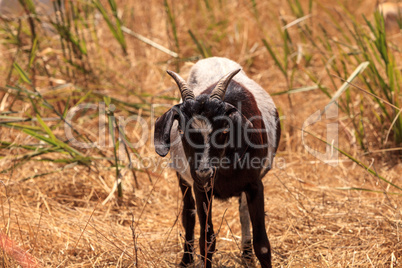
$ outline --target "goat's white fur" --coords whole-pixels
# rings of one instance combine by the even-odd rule
[[[192,124],[191,124],[194,129],[198,129],[201,133],[203,137],[204,141],[204,146],[205,146],[200,162],[200,169],[203,169],[203,167],[207,167],[210,160],[209,161],[210,141],[210,137],[209,135],[212,131],[212,127],[210,123],[207,119],[205,120],[197,118],[192,119]]]
[[[245,247],[250,246],[251,246],[251,240],[252,238],[250,230],[250,217],[248,208],[247,203],[247,198],[245,193],[243,192],[241,195],[240,203],[239,208],[241,227],[241,234],[242,232],[241,241],[241,249],[245,251]]]

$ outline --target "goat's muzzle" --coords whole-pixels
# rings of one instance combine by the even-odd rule
[[[215,170],[213,167],[209,167],[207,168],[202,168],[195,171],[195,172],[197,176],[197,180],[196,184],[198,184],[204,188],[208,187],[211,182],[211,178],[214,176]]]
[[[210,168],[205,168],[196,170],[196,174],[199,179],[205,181],[203,180],[207,180],[211,178],[214,172],[214,171],[212,167],[208,167]]]

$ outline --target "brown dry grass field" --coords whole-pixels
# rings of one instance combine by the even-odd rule
[[[0,86],[22,83],[17,71],[9,72],[15,59],[36,83],[36,89],[62,113],[68,102],[70,110],[87,93],[98,94],[129,103],[145,103],[149,106],[124,108],[116,102],[115,116],[141,115],[147,127],[143,130],[139,124],[128,125],[124,132],[131,141],[138,141],[143,134],[150,138],[136,150],[150,168],[131,169],[121,160],[120,176],[124,197],[117,197],[113,146],[96,112],[89,111],[73,118],[74,127],[94,141],[103,135],[107,137],[105,146],[93,149],[77,149],[86,157],[99,157],[87,164],[55,161],[68,158],[68,154],[53,152],[37,155],[24,162],[23,155],[36,153],[45,144],[18,128],[0,126],[0,141],[13,144],[34,145],[39,149],[32,151],[28,148],[4,146],[0,148],[0,257],[1,267],[174,267],[181,260],[184,231],[181,222],[181,194],[175,173],[167,168],[155,168],[151,162],[161,160],[155,153],[151,140],[153,118],[150,113],[149,104],[176,104],[180,94],[165,70],[171,69],[186,77],[191,66],[201,55],[202,48],[209,55],[227,57],[241,64],[247,74],[272,94],[288,90],[287,82],[261,40],[267,38],[279,53],[283,48],[279,29],[282,17],[289,23],[296,19],[285,1],[272,0],[200,1],[160,1],[117,1],[117,7],[124,26],[179,54],[180,60],[126,33],[127,52],[126,56],[102,18],[87,38],[88,56],[80,61],[86,61],[93,71],[88,75],[68,75],[55,62],[63,64],[60,43],[50,37],[42,41],[36,65],[47,61],[50,75],[27,67],[31,45],[29,31],[21,33],[21,50],[5,42],[1,45]],[[402,201],[401,192],[340,153],[338,165],[327,165],[307,152],[305,146],[325,153],[326,144],[306,133],[303,142],[301,129],[304,121],[318,110],[322,111],[330,99],[319,90],[312,91],[273,96],[282,118],[282,134],[275,166],[263,180],[265,191],[266,226],[272,249],[273,267],[399,267],[402,262]],[[339,126],[339,147],[394,184],[402,186],[402,165],[400,155],[382,150],[373,118],[364,118],[368,151],[363,151],[357,142],[348,116],[341,111],[336,119],[324,119],[308,129],[325,139],[326,124],[337,122]],[[213,261],[214,267],[243,267],[239,246],[241,234],[237,198],[223,202],[215,199],[213,209],[213,220],[217,236],[217,249]],[[342,21],[342,3],[359,23],[364,23],[362,13],[371,21],[377,1],[313,1],[311,17],[300,23],[309,23],[314,30],[321,23],[331,25],[325,8]],[[36,117],[31,102],[1,91],[1,112],[10,111],[11,104],[16,117]],[[321,61],[315,58],[314,50],[308,68],[317,75],[333,95],[337,89],[332,85]],[[311,80],[302,70],[306,66],[301,62],[293,83],[293,88],[310,86]],[[45,121],[60,140],[66,140],[64,122]],[[37,110],[46,118],[57,117],[46,105],[38,105]],[[83,102],[98,104],[103,99],[90,97]],[[27,252],[33,258],[30,265],[23,262]],[[375,109],[375,105],[367,99],[365,109]],[[164,107],[155,109],[157,117],[168,109]],[[328,34],[336,39],[336,31],[328,26]],[[37,120],[22,124],[26,126],[38,126]],[[345,66],[349,74],[358,66]],[[351,188],[371,189],[377,192],[358,191]],[[301,0],[301,4],[306,11],[309,1]],[[351,109],[359,110],[361,104],[357,101]],[[290,34],[297,32],[298,27],[289,27]],[[344,82],[335,78],[337,88]],[[401,54],[396,55],[401,70]],[[194,266],[200,266],[199,255]],[[196,224],[196,240],[200,232]],[[352,94],[364,94],[351,89]],[[64,83],[64,87],[51,87]],[[173,16],[174,26],[168,15]],[[133,161],[139,161],[133,153]]]

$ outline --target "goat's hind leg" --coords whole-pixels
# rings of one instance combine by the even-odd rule
[[[180,263],[180,266],[184,267],[194,262],[193,256],[194,250],[194,233],[195,221],[196,221],[195,217],[196,212],[195,211],[195,203],[192,192],[191,186],[177,173],[179,179],[179,183],[180,187],[183,197],[182,222],[184,229],[185,227],[185,232],[184,253],[182,259]]]
[[[246,193],[247,197],[247,201],[253,232],[253,246],[255,254],[260,262],[262,268],[272,268],[271,259],[271,251],[269,241],[266,233],[265,224],[264,201],[264,188],[262,183],[259,179],[255,186],[250,188]]]
[[[239,200],[239,209],[241,228],[241,242],[242,258],[247,262],[251,262],[252,260],[252,248],[250,226],[250,217],[248,208],[247,203],[247,198],[245,193],[243,192],[240,197]]]

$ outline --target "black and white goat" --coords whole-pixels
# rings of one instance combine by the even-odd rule
[[[171,150],[172,163],[177,172],[184,202],[182,214],[182,221],[185,231],[184,255],[180,264],[185,266],[193,262],[195,214],[193,213],[196,205],[201,230],[199,243],[202,258],[207,267],[211,267],[212,257],[215,250],[215,237],[211,218],[212,198],[225,199],[235,196],[239,197],[240,220],[242,228],[242,243],[243,257],[250,258],[251,252],[250,218],[252,223],[254,251],[262,267],[271,267],[271,250],[265,227],[264,200],[264,189],[261,179],[270,170],[280,137],[280,126],[277,110],[269,94],[243,72],[239,64],[225,58],[214,57],[198,61],[192,68],[187,82],[176,73],[168,71],[169,75],[173,77],[179,87],[183,102],[174,106],[155,122],[155,147],[158,154],[164,157]],[[195,196],[194,201],[192,188]]]

